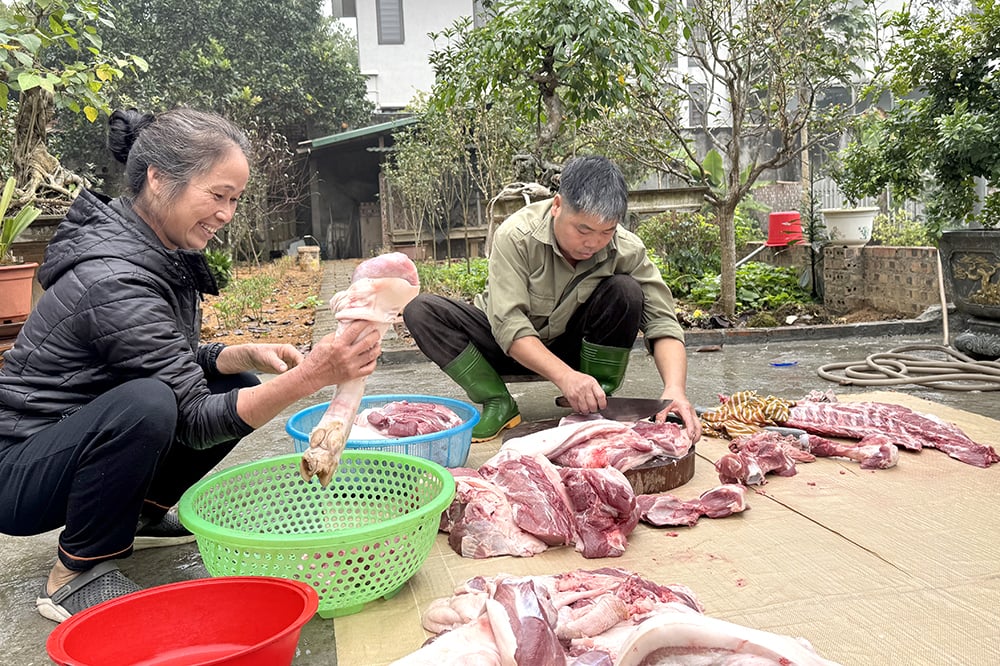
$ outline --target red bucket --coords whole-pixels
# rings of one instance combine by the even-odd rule
[[[74,615],[54,629],[47,640],[47,652],[55,663],[64,666],[192,666],[196,665],[255,666],[282,666],[291,664],[302,628],[318,609],[318,596],[312,587],[302,582],[271,577],[248,576],[208,578],[158,586],[104,602]]]
[[[795,244],[803,242],[800,213],[793,211],[784,211],[780,212],[773,212],[769,214],[768,236],[765,246],[774,247]]]

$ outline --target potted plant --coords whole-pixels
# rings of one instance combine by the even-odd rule
[[[874,219],[881,209],[877,207],[853,207],[851,208],[831,208],[822,210],[823,222],[830,243],[837,245],[856,246],[863,246],[871,240]]]
[[[32,282],[37,263],[26,263],[14,256],[12,249],[13,244],[18,237],[39,215],[40,211],[32,206],[22,206],[14,216],[7,216],[15,191],[15,178],[9,177],[0,196],[0,325],[22,322],[30,312],[32,303]]]

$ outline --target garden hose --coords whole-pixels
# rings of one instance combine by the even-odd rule
[[[937,267],[944,336],[944,345],[922,344],[908,345],[870,355],[862,362],[831,363],[820,367],[816,372],[824,379],[846,385],[871,386],[887,386],[911,384],[955,391],[987,391],[1000,390],[1000,362],[984,360],[978,361],[956,350],[949,345],[948,316],[940,254],[938,254]],[[906,353],[919,351],[938,354],[937,359]],[[843,374],[834,374],[841,369]]]
[[[977,361],[946,345],[915,344],[900,347],[868,356],[864,361],[826,364],[817,370],[819,377],[845,385],[872,386],[887,386],[911,384],[956,391],[985,391],[1000,390],[1000,363],[993,361]],[[915,351],[934,352],[945,355],[944,359],[934,358],[906,353]],[[841,369],[843,374],[834,374]]]

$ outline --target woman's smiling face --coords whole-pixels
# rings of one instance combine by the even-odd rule
[[[163,244],[170,250],[182,249],[197,250],[204,249],[217,232],[232,219],[239,199],[245,189],[249,176],[248,162],[241,150],[234,146],[229,152],[206,172],[194,177],[184,188],[176,199],[166,209],[162,208],[154,214],[155,219],[146,219]],[[152,192],[154,201],[162,201],[159,195],[165,190],[164,174],[154,167],[149,167],[148,184]]]

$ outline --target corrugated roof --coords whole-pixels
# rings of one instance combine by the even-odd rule
[[[415,115],[377,124],[305,141],[299,143],[297,152],[306,152],[359,140],[371,138],[383,134],[389,134],[398,129],[418,122],[419,118]]]

